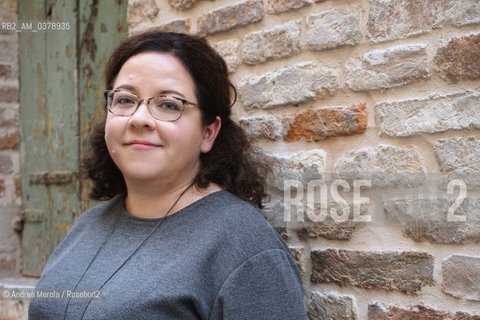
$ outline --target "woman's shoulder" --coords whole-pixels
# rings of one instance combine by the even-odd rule
[[[202,207],[210,212],[210,218],[218,220],[218,223],[235,226],[243,226],[251,228],[255,228],[258,227],[263,228],[268,226],[268,223],[259,209],[247,201],[228,191],[223,190],[212,194],[206,197]]]
[[[287,249],[283,240],[275,229],[270,225],[265,217],[259,209],[250,203],[227,191],[221,191],[209,196],[203,207],[207,220],[205,224],[210,227],[208,234],[221,240],[224,245],[241,246],[245,249],[251,250],[252,255],[264,250],[275,249]]]

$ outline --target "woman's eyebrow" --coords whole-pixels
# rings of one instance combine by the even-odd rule
[[[181,97],[181,98],[185,98],[185,96],[181,93],[175,90],[174,90],[168,89],[170,90],[161,90],[157,91],[156,95],[173,95]],[[137,92],[134,86],[127,84],[123,84],[113,89],[117,90],[120,89],[124,89],[130,91],[134,93],[138,93]]]
[[[163,95],[173,95],[178,96],[184,98],[186,97],[181,93],[177,91],[173,90],[162,90],[158,92],[160,93],[158,94]]]
[[[121,85],[113,89],[117,90],[120,89],[124,89],[129,91],[136,92],[135,87],[131,85],[127,84],[123,84],[125,85]]]

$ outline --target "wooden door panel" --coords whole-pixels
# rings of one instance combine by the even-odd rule
[[[23,227],[22,235],[23,273],[30,276],[39,276],[49,255],[69,230],[74,220],[86,205],[81,203],[82,186],[73,177],[78,170],[80,155],[85,153],[86,140],[94,122],[102,111],[101,104],[103,85],[101,81],[101,72],[106,58],[122,38],[126,37],[127,27],[126,19],[127,1],[100,1],[50,0],[36,1],[18,0],[19,21],[31,21],[35,23],[42,21],[68,22],[69,30],[63,31],[59,30],[42,32],[21,32],[19,49],[20,59],[20,106],[22,134],[22,161],[21,165]]]

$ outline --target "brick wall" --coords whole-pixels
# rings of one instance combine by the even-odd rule
[[[13,223],[19,214],[21,202],[20,183],[20,140],[19,106],[18,33],[0,30],[0,289],[5,285],[5,279],[10,279],[19,275],[21,266],[20,238],[13,228]],[[8,300],[0,298],[0,319],[27,319],[28,301]],[[17,0],[0,0],[0,21],[17,21]]]
[[[20,170],[19,166],[20,158],[19,101],[18,60],[18,34],[0,30],[0,278],[17,274],[20,267],[20,247],[18,234],[13,231],[12,223],[20,209]],[[16,9],[16,1],[0,1],[0,20],[9,21],[16,21],[17,16]]]
[[[287,240],[298,262],[304,281],[310,319],[480,319],[480,197],[480,23],[480,3],[476,0],[341,0],[337,1],[289,0],[210,1],[190,0],[131,0],[129,4],[129,30],[131,34],[152,28],[205,35],[225,58],[239,93],[234,115],[258,147],[265,151],[273,169],[268,181],[270,199],[263,213]]]

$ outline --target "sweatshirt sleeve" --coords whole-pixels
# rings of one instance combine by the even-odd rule
[[[254,319],[271,320],[301,320],[306,319],[304,296],[301,279],[297,268],[291,257],[282,249],[273,249],[264,251],[252,257],[239,266],[226,280],[215,299],[209,319],[214,320],[226,319],[231,320]]]

